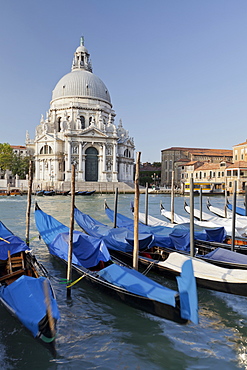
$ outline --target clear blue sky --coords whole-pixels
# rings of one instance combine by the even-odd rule
[[[0,142],[7,142],[13,145],[24,145],[26,129],[32,139],[41,116],[48,110],[52,91],[59,79],[70,71],[73,54],[79,44],[80,36],[84,34],[85,44],[91,55],[94,73],[101,78],[109,90],[116,115],[116,123],[122,118],[123,125],[135,139],[136,151],[141,151],[141,162],[160,161],[162,149],[178,146],[231,149],[233,145],[246,141],[247,135],[247,0],[61,0],[0,0],[0,48],[1,52],[0,65],[0,111]]]

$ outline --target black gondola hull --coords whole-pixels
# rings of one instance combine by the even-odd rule
[[[185,324],[189,321],[181,318],[179,304],[179,298],[176,302],[176,307],[171,306],[151,299],[134,294],[112,284],[98,277],[93,273],[88,270],[72,264],[73,269],[80,275],[85,275],[83,280],[86,279],[86,281],[101,291],[103,291],[112,297],[129,305],[133,307],[157,316],[176,322],[181,324]],[[61,261],[67,265],[66,261],[55,256],[53,257]]]

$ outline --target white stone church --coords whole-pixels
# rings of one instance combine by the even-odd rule
[[[71,71],[60,79],[53,91],[49,110],[46,114],[46,119],[42,115],[40,123],[36,128],[35,140],[30,140],[29,133],[26,134],[26,145],[29,151],[34,157],[35,166],[34,185],[43,189],[52,187],[59,190],[70,189],[71,173],[71,164],[74,163],[76,167],[76,185],[83,190],[83,184],[92,183],[115,183],[122,182],[133,183],[134,157],[134,140],[129,135],[128,131],[124,129],[121,120],[117,126],[114,121],[116,115],[112,107],[109,91],[99,77],[92,73],[92,68],[88,51],[85,47],[83,38],[81,38],[80,46],[75,50]]]

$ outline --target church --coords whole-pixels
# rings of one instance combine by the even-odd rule
[[[53,188],[59,190],[69,189],[71,180],[71,164],[75,165],[77,187],[81,188],[90,183],[98,191],[97,184],[108,183],[133,183],[134,159],[134,140],[124,128],[121,119],[117,125],[114,120],[116,115],[112,105],[109,91],[100,78],[93,73],[89,53],[84,44],[84,40],[82,36],[80,43],[74,54],[71,71],[60,79],[53,90],[49,110],[44,118],[42,114],[40,123],[36,128],[35,139],[31,140],[28,131],[26,135],[26,145],[29,153],[33,155],[35,165],[34,180],[34,186],[44,189]]]

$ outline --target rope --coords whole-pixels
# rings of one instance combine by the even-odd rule
[[[10,244],[10,242],[0,237],[0,241],[1,240],[9,244]]]
[[[66,287],[68,288],[72,287],[74,285],[80,281],[80,280],[86,276],[87,275],[83,275],[81,276],[76,280]]]
[[[148,267],[147,267],[145,271],[144,269],[143,275],[146,275],[157,261],[153,260],[155,261],[152,261]]]

